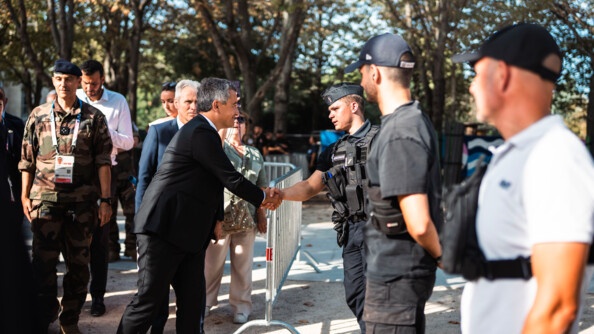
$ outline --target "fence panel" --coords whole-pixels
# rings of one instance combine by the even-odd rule
[[[301,239],[302,203],[295,201],[285,201],[274,211],[270,211],[268,218],[267,244],[266,249],[266,308],[264,320],[252,320],[241,326],[235,333],[241,333],[249,327],[262,326],[268,327],[273,325],[284,327],[292,333],[299,333],[294,327],[286,323],[272,318],[272,310],[293,262],[299,252]],[[302,170],[289,163],[265,162],[266,171],[270,177],[274,177],[270,183],[270,187],[285,188],[303,180]]]

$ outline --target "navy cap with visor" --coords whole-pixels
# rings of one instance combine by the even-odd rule
[[[386,33],[370,38],[364,45],[360,53],[358,61],[346,67],[344,71],[346,73],[350,73],[364,65],[369,64],[374,64],[378,66],[405,68],[414,68],[415,63],[408,61],[401,61],[402,54],[409,53],[412,55],[412,50],[406,42],[401,36],[390,33]]]

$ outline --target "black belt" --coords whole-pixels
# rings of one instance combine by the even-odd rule
[[[485,272],[482,276],[489,280],[502,279],[511,279],[520,278],[526,280],[530,279],[532,277],[532,273],[530,257],[519,257],[512,260],[503,260],[487,261],[485,265]]]
[[[366,222],[367,220],[367,215],[363,213],[361,214],[356,214],[349,216],[349,221],[351,221],[353,223]]]

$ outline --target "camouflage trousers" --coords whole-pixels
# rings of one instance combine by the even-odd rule
[[[65,259],[66,272],[63,278],[63,297],[61,301],[62,310],[59,316],[61,324],[66,325],[78,323],[80,313],[86,298],[89,279],[90,244],[93,231],[98,222],[98,207],[94,201],[63,204],[34,200],[32,204],[34,209],[31,213],[31,228],[33,236],[32,251],[32,262],[37,288],[37,295],[41,324],[48,324],[54,320],[59,311],[57,277],[57,267],[60,251]]]
[[[128,179],[112,182],[112,216],[109,223],[110,224],[109,251],[119,254],[120,250],[119,237],[119,229],[117,223],[117,219],[118,201],[122,207],[122,210],[125,217],[125,230],[126,234],[124,243],[126,256],[136,252],[136,235],[132,233],[134,220],[135,208],[135,189]]]

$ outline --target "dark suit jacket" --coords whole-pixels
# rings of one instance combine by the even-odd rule
[[[2,166],[0,168],[0,210],[7,221],[13,221],[20,226],[24,215],[21,202],[21,193],[22,185],[21,174],[17,167],[21,157],[21,149],[25,124],[21,118],[5,113],[0,128],[0,163]],[[7,180],[10,179],[12,188]]]
[[[177,118],[169,121],[150,126],[146,137],[143,143],[142,151],[139,162],[138,181],[136,188],[135,203],[135,209],[138,211],[146,190],[157,170],[163,157],[165,151],[168,145],[178,130]]]
[[[134,232],[156,235],[188,252],[202,252],[210,239],[210,235],[223,199],[223,187],[259,208],[264,198],[264,194],[262,190],[247,180],[235,170],[223,150],[221,140],[217,132],[202,115],[198,115],[182,127],[171,141],[165,152],[161,164],[147,190],[135,218]]]

